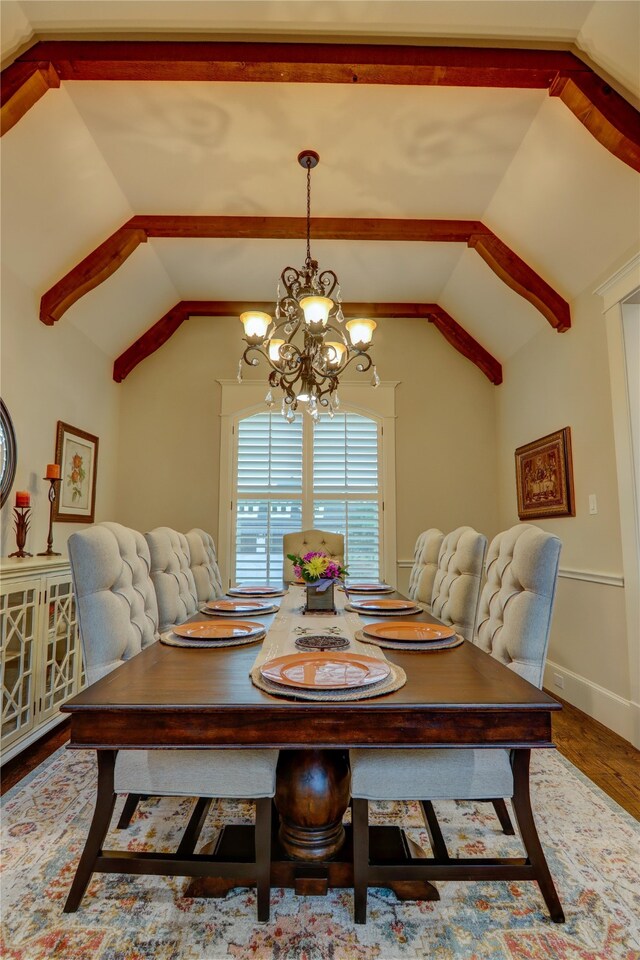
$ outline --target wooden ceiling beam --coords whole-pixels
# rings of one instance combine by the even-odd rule
[[[112,275],[140,244],[149,238],[207,238],[300,239],[306,236],[305,218],[205,216],[135,216],[87,256],[44,294],[41,301],[40,320],[50,326],[63,315],[69,307],[87,292]],[[478,252],[497,276],[540,311],[558,332],[565,332],[571,325],[569,305],[554,289],[490,230],[479,221],[330,218],[312,218],[312,239],[364,241],[464,242]]]
[[[12,127],[47,90],[63,81],[179,81],[384,84],[547,89],[552,96],[558,96],[604,147],[636,170],[640,169],[640,123],[637,110],[575,55],[566,51],[474,47],[359,44],[232,42],[134,41],[49,41],[36,43],[2,73],[2,132]]]
[[[454,348],[477,366],[493,384],[499,385],[503,380],[501,364],[439,305],[427,303],[357,303],[351,303],[345,310],[345,316],[395,319],[400,318],[418,318],[430,321]],[[256,309],[271,313],[273,302],[213,301],[189,301],[179,301],[114,361],[113,378],[116,382],[122,382],[136,366],[159,349],[177,330],[189,316],[234,317],[248,309]]]

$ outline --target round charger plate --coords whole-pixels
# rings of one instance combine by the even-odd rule
[[[296,647],[305,650],[339,650],[348,647],[350,642],[347,638],[333,635],[313,635],[297,637],[295,641]]]
[[[420,609],[414,602],[409,600],[377,598],[375,599],[355,599],[351,601],[351,606],[358,611],[367,612],[406,612],[419,613]]]
[[[222,640],[247,638],[263,635],[266,627],[261,623],[242,621],[228,621],[224,622],[200,621],[175,626],[172,631],[177,636],[192,640]]]
[[[419,608],[413,608],[406,610],[393,610],[389,611],[379,610],[363,610],[362,608],[353,606],[350,602],[345,605],[345,611],[357,613],[361,616],[380,616],[392,618],[392,617],[405,616],[415,616],[423,611]]]
[[[413,641],[408,643],[404,643],[399,641],[377,639],[366,635],[361,631],[355,633],[355,639],[361,642],[387,649],[393,649],[407,651],[414,653],[443,651],[455,648],[464,643],[464,638],[459,635],[455,635],[451,638],[440,641],[434,641],[422,643]]]
[[[258,613],[264,613],[273,609],[273,603],[249,598],[242,600],[232,600],[224,598],[206,602],[204,607],[208,612],[220,614],[251,615]]]
[[[209,609],[204,605],[198,611],[208,616],[215,617],[228,618],[237,617],[240,613],[243,617],[264,616],[269,615],[278,611],[278,606],[274,605],[262,606],[254,611],[248,610],[241,610],[225,612]]]
[[[349,594],[353,593],[374,594],[381,594],[395,592],[395,588],[385,583],[354,583],[352,584],[341,585],[339,589],[343,590]]]
[[[430,623],[412,622],[397,622],[388,621],[384,622],[366,625],[363,629],[364,634],[378,639],[405,642],[427,642],[448,640],[455,636],[456,632],[454,628]]]
[[[293,654],[279,657],[262,665],[260,671],[262,676],[273,682],[287,686],[316,690],[320,689],[335,690],[361,687],[380,682],[390,675],[391,669],[388,663],[382,660],[364,655],[336,652],[311,652]]]
[[[241,585],[227,589],[228,596],[249,597],[263,597],[267,598],[272,597],[282,596],[287,592],[275,586],[261,585]]]

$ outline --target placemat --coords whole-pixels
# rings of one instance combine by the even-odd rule
[[[397,610],[393,611],[389,610],[384,611],[378,610],[368,610],[368,611],[357,609],[350,604],[346,604],[344,610],[355,613],[359,615],[376,618],[380,616],[385,617],[414,616],[422,612],[421,608],[417,607],[412,610]]]
[[[360,642],[384,648],[414,652],[433,652],[440,650],[452,649],[461,645],[464,641],[464,637],[456,634],[454,637],[440,641],[418,642],[413,641],[409,643],[399,641],[387,640],[383,640],[365,635],[362,631],[358,631],[355,635]]]
[[[224,640],[194,640],[187,638],[182,638],[175,635],[171,632],[160,635],[160,642],[173,647],[198,648],[214,648],[236,646],[253,644],[264,640],[265,632],[257,636],[242,638],[232,638]]]
[[[253,666],[250,676],[255,686],[267,693],[288,699],[322,702],[346,702],[367,699],[384,695],[395,691],[403,687],[406,682],[406,673],[401,667],[389,662],[391,671],[388,677],[377,684],[346,690],[312,690],[280,686],[262,676],[259,666]],[[373,656],[371,651],[368,655]]]
[[[403,669],[388,661],[382,650],[362,644],[354,636],[360,625],[359,618],[352,614],[344,614],[345,596],[336,594],[335,598],[338,614],[333,617],[330,626],[323,616],[308,615],[303,618],[298,615],[301,587],[293,586],[283,601],[250,672],[251,679],[255,686],[271,695],[285,698],[325,702],[355,701],[383,695],[401,688],[406,682],[406,675]],[[284,687],[264,678],[260,672],[260,667],[266,662],[282,655],[300,653],[294,642],[298,636],[324,634],[346,637],[349,641],[349,649],[356,653],[375,657],[388,663],[391,669],[389,676],[375,685],[347,690],[310,690],[299,688]]]
[[[240,614],[234,611],[215,611],[203,606],[199,607],[199,612],[209,616],[215,616],[235,618],[241,618],[257,616],[263,616],[270,615],[279,609],[277,605],[273,605],[259,610],[248,612],[244,611]]]

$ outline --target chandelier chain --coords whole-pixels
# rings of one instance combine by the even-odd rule
[[[306,256],[307,262],[311,260],[310,239],[310,227],[311,205],[311,159],[307,158],[306,164],[307,168],[307,212],[306,235]]]

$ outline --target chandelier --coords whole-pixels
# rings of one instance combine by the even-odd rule
[[[249,310],[240,315],[247,346],[239,362],[238,383],[242,380],[243,362],[252,367],[258,365],[261,356],[271,368],[268,378],[269,390],[265,398],[268,407],[275,405],[273,390],[282,390],[281,412],[288,422],[292,422],[299,404],[304,403],[314,421],[324,409],[332,419],[340,404],[338,395],[339,379],[350,364],[356,360],[355,367],[362,374],[373,367],[372,386],[377,387],[380,381],[369,352],[376,322],[365,318],[351,319],[345,323],[339,281],[335,271],[328,269],[320,272],[318,262],[310,256],[311,171],[319,163],[319,155],[313,150],[304,150],[297,158],[300,165],[306,169],[307,191],[306,234],[306,260],[301,270],[288,266],[282,271],[276,294],[275,319],[263,311]]]

